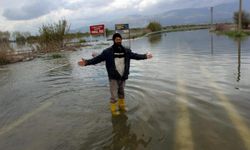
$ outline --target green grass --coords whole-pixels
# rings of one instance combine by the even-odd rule
[[[53,54],[50,56],[54,59],[62,58],[63,56],[61,54],[55,53],[57,54]]]
[[[224,33],[224,34],[230,37],[235,38],[239,38],[248,36],[250,34],[247,32],[240,31],[242,32],[234,31],[227,31],[225,32]]]
[[[81,39],[80,38],[79,43],[85,43],[87,41],[83,39]]]

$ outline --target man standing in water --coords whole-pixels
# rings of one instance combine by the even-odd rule
[[[148,59],[152,58],[152,54],[149,52],[145,54],[140,54],[134,53],[129,49],[123,47],[122,42],[122,38],[120,34],[119,33],[115,33],[112,38],[113,42],[112,46],[106,49],[99,55],[89,60],[83,59],[77,63],[81,66],[94,65],[103,61],[107,62],[106,63],[106,68],[108,75],[109,79],[110,91],[111,95],[110,102],[110,108],[111,112],[114,116],[119,114],[119,110],[122,111],[126,111],[124,96],[124,92],[125,82],[128,78],[130,65],[130,59],[142,60],[143,59]],[[118,100],[116,99],[116,95],[118,95]]]

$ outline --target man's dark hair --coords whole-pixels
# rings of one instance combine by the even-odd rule
[[[113,34],[112,40],[115,41],[115,38],[118,37],[122,39],[122,38],[121,34],[117,33]]]

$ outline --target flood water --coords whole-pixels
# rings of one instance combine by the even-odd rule
[[[90,58],[93,51],[100,52],[108,45],[84,48],[74,52],[65,52],[63,58],[55,59],[46,56],[32,61],[1,66],[0,71],[0,150],[97,150],[101,149],[108,150],[139,150],[143,149],[150,150],[250,150],[250,38],[240,41],[236,41],[223,36],[214,35],[205,30],[168,33],[154,35],[131,41],[131,47],[133,51],[138,53],[153,52],[154,58],[149,60],[131,61],[130,75],[125,88],[126,100],[128,111],[112,118],[109,108],[109,86],[105,67],[102,63],[94,66],[80,67],[76,63],[81,57]],[[128,42],[124,41],[124,45],[128,45]]]

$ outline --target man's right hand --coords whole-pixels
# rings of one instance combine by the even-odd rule
[[[86,60],[82,58],[78,63],[79,66],[85,66],[86,64]]]

